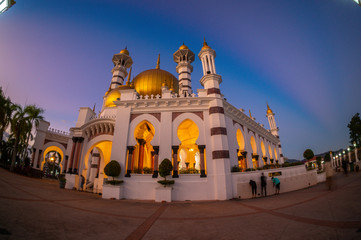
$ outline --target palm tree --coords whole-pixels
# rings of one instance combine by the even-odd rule
[[[39,108],[35,105],[27,105],[24,110],[26,113],[29,120],[30,126],[30,131],[27,132],[25,144],[26,146],[23,152],[22,157],[23,158],[25,158],[27,153],[27,150],[30,138],[32,138],[32,136],[31,131],[33,127],[38,127],[40,120],[42,120],[45,118],[41,115],[45,112],[44,111],[42,108]]]
[[[26,116],[25,108],[23,108],[19,105],[15,104],[16,110],[11,120],[11,127],[12,135],[13,133],[15,139],[12,156],[10,171],[14,171],[15,163],[18,151],[18,146],[21,139],[26,133],[28,129],[29,124],[29,120]]]
[[[3,92],[1,86],[0,88],[0,140],[4,139],[3,138],[3,135],[5,131],[8,127],[11,121],[11,117],[16,108],[12,102],[11,102],[10,98],[6,98]]]

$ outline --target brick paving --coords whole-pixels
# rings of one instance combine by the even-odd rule
[[[339,174],[335,176],[335,189],[329,192],[323,183],[307,189],[261,198],[246,200],[212,201],[194,201],[163,203],[156,203],[152,201],[120,200],[104,200],[99,195],[71,190],[60,189],[57,181],[44,179],[34,179],[14,174],[0,168],[0,239],[132,239],[283,239],[361,239],[361,173],[352,173],[347,176]]]

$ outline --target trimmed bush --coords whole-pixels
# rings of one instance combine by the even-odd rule
[[[240,166],[235,165],[231,168],[231,172],[239,172],[242,170],[238,167]]]
[[[168,180],[167,181],[166,176],[170,175],[171,170],[172,172],[173,167],[171,161],[165,157],[159,166],[159,175],[165,179],[157,182],[165,186],[174,184],[174,180]]]
[[[113,160],[111,161],[106,165],[104,169],[104,173],[108,176],[113,177],[113,181],[114,181],[114,177],[115,177],[119,176],[121,171],[121,167],[119,163],[117,161]]]

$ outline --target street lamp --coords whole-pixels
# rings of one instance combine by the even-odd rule
[[[0,0],[0,14],[3,13],[13,6],[16,2],[13,0]]]
[[[361,0],[353,0],[360,6],[361,6]]]

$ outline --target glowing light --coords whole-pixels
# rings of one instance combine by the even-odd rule
[[[16,3],[14,0],[0,0],[0,13],[2,13],[6,11]]]
[[[357,4],[361,6],[361,0],[354,0]]]
[[[191,152],[195,150],[192,148],[188,150]]]

